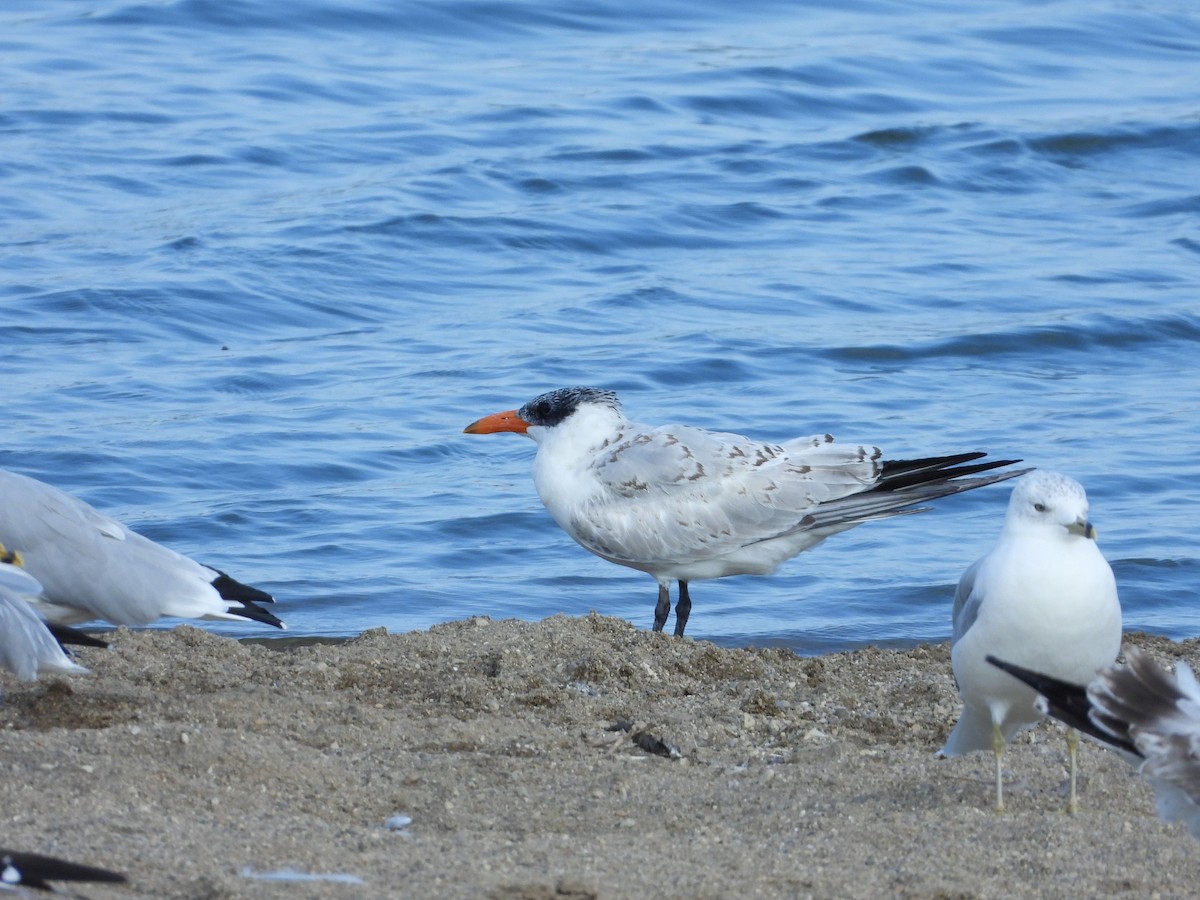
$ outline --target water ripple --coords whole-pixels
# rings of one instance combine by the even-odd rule
[[[597,0],[297,3],[115,0],[85,12],[67,0],[17,0],[0,10],[0,45],[13,72],[0,118],[5,311],[6,439],[0,463],[75,491],[168,542],[277,592],[294,633],[348,634],[377,623],[406,629],[469,614],[536,616],[595,608],[648,624],[654,582],[585,554],[548,519],[529,481],[530,441],[462,435],[467,422],[561,384],[598,383],[620,390],[632,415],[649,422],[684,421],[776,439],[827,431],[910,455],[980,448],[1068,471],[1086,484],[1132,625],[1180,635],[1200,632],[1189,591],[1200,550],[1193,530],[1197,465],[1189,452],[1197,407],[1196,215],[1200,208],[1200,87],[1186,75],[1200,45],[1200,16],[1189,9],[1070,3],[976,7],[948,2],[821,4]],[[811,650],[946,637],[954,580],[1000,527],[1005,489],[949,498],[932,513],[847,532],[764,579],[727,579],[697,588],[696,634],[730,643],[781,642]]]

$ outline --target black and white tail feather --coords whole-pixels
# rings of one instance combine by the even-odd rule
[[[1149,780],[1155,791],[1159,815],[1167,822],[1184,821],[1193,837],[1200,839],[1200,685],[1190,667],[1180,661],[1174,675],[1159,667],[1146,652],[1131,646],[1125,650],[1126,665],[1114,665],[1100,671],[1088,685],[1070,684],[989,656],[988,661],[1034,688],[1041,696],[1045,712],[1123,754]]]
[[[961,465],[986,456],[982,451],[912,460],[885,460],[882,464],[879,480],[870,490],[823,503],[802,520],[797,530],[848,527],[862,522],[929,511],[919,504],[1021,476],[1031,469],[1014,470],[974,479],[968,476],[1014,464],[1020,460],[994,460],[973,465]]]
[[[128,879],[122,874],[99,867],[71,862],[55,857],[0,848],[0,892],[15,891],[24,888],[54,892],[51,882],[125,883]]]

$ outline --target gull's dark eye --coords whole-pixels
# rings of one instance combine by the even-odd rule
[[[1034,504],[1034,508],[1037,512],[1041,513],[1045,512],[1047,508],[1044,504],[1039,502]]]

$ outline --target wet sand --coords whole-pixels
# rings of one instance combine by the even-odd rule
[[[1090,744],[1082,747],[1081,814],[1065,815],[1066,754],[1060,726],[1044,724],[1020,737],[1006,756],[1007,814],[993,814],[990,753],[950,761],[933,757],[959,713],[946,644],[801,658],[786,650],[732,650],[640,631],[623,620],[593,615],[530,622],[473,619],[397,636],[373,631],[347,643],[236,642],[186,625],[168,631],[112,632],[113,649],[81,652],[93,675],[23,684],[0,673],[1,845],[110,866],[128,874],[129,885],[83,888],[90,898],[364,898],[903,897],[1193,897],[1200,882],[1200,843],[1156,818],[1151,789],[1119,758]],[[1126,635],[1163,662],[1200,660],[1200,642]],[[362,880],[281,882],[245,877],[279,870]],[[384,824],[397,815],[412,821],[396,831]]]

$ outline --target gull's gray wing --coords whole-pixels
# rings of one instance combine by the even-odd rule
[[[970,566],[959,580],[955,593],[952,616],[952,646],[958,642],[974,623],[984,598],[982,590],[976,590],[976,578],[983,562],[983,557]]]

